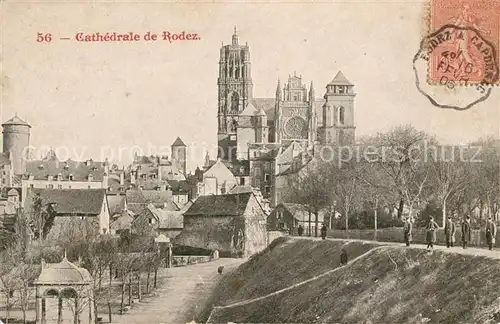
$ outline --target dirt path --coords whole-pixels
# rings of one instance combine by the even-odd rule
[[[471,248],[463,249],[461,246],[461,242],[457,242],[454,247],[447,248],[446,246],[440,245],[434,245],[434,250],[440,251],[448,253],[452,253],[464,255],[478,256],[482,256],[494,259],[500,259],[500,247],[495,248],[491,251],[486,248]],[[372,244],[376,244],[386,246],[390,246],[405,247],[405,243],[383,242],[373,241],[353,239],[345,239],[327,238],[328,240],[337,241],[350,241],[363,242]],[[427,246],[423,244],[411,244],[411,248],[421,249],[425,250]],[[294,239],[306,239],[319,240],[322,238],[300,237],[294,237]]]
[[[183,324],[192,321],[200,307],[203,307],[203,303],[210,293],[214,285],[218,280],[220,276],[217,272],[217,268],[221,265],[225,267],[224,271],[226,272],[242,264],[247,259],[220,259],[213,262],[168,269],[169,273],[165,283],[158,288],[154,297],[146,299],[140,303],[133,306],[131,310],[123,315],[115,315],[113,319],[113,323],[122,324]]]

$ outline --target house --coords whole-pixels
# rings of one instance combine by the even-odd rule
[[[316,219],[314,214],[310,212],[306,205],[294,203],[280,203],[274,209],[269,216],[267,221],[269,229],[286,231],[290,233],[297,233],[298,226],[301,225],[304,229],[304,235],[308,235],[315,232],[316,224]],[[318,226],[321,227],[327,217],[327,209],[319,211],[318,216]],[[311,232],[308,232],[310,228]]]
[[[7,198],[0,198],[0,227],[12,232],[16,232],[16,223],[17,211],[20,205],[20,198],[19,191],[11,187],[7,194]]]
[[[209,250],[218,250],[221,256],[248,256],[263,250],[267,245],[266,215],[253,192],[231,194],[200,196],[184,214],[184,226],[181,234],[174,239],[174,245]]]
[[[49,151],[46,157],[41,160],[32,160],[26,161],[26,171],[22,176],[22,199],[23,201],[29,188],[62,189],[108,189],[109,165],[107,161],[102,162],[94,161],[91,159],[84,161],[74,161],[70,159],[66,161],[60,161],[57,157],[54,151]]]
[[[38,196],[41,200],[42,207],[51,205],[54,216],[53,224],[48,233],[50,237],[56,239],[62,236],[75,235],[83,235],[105,234],[109,232],[110,217],[108,203],[106,197],[106,189],[41,189],[33,188],[28,191],[26,200],[24,204],[25,208],[29,213],[32,210],[35,197]]]
[[[112,219],[110,225],[110,233],[114,235],[119,235],[122,233],[130,233],[132,230],[132,226],[134,219],[134,214],[130,211],[124,211],[120,214],[115,214]]]
[[[237,180],[235,176],[231,170],[219,159],[203,173],[203,177],[202,181],[198,185],[198,193],[200,196],[213,195],[219,195],[228,193],[232,188],[238,184]]]
[[[176,237],[182,231],[183,225],[183,218],[182,213],[179,209],[171,210],[167,208],[157,208],[151,203],[132,221],[132,230],[135,234],[142,235],[147,235],[151,233],[155,235],[160,235],[162,234],[170,238]]]

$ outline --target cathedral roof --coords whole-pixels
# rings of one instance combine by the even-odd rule
[[[350,82],[349,82],[343,74],[342,71],[339,71],[332,81],[327,85],[354,85]]]
[[[181,146],[182,147],[186,147],[186,146],[183,141],[182,141],[180,137],[177,137],[177,138],[171,146],[173,147],[177,147]]]
[[[245,116],[252,116],[256,114],[259,111],[257,107],[252,100],[247,106],[240,114],[240,115]]]

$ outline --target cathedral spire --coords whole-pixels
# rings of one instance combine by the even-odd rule
[[[281,90],[280,79],[278,79],[276,91],[276,98],[277,100],[281,100]]]
[[[312,102],[315,100],[315,93],[313,83],[313,81],[311,81],[309,93],[309,101]]]
[[[234,26],[234,33],[232,37],[232,45],[238,45],[238,36],[236,26]]]

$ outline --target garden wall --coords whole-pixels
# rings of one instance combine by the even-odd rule
[[[376,238],[374,230],[349,230],[348,237],[350,239],[373,240],[384,242],[404,242],[403,233],[403,227],[393,227],[391,228],[385,228],[377,230]],[[472,230],[471,237],[471,242],[469,242],[469,246],[487,246],[487,244],[484,230]],[[426,228],[414,228],[412,232],[413,243],[426,244]],[[328,233],[328,237],[335,238],[346,238],[346,230],[330,230]],[[445,237],[443,229],[439,229],[437,233],[437,244],[445,244]],[[455,237],[455,241],[457,244],[461,244],[462,236],[460,227],[457,227],[457,231]],[[498,231],[497,233],[497,243],[500,238]]]
[[[195,264],[204,263],[210,262],[216,260],[211,256],[196,256],[188,255],[182,256],[176,255],[178,256],[172,256],[172,266],[177,267]]]

